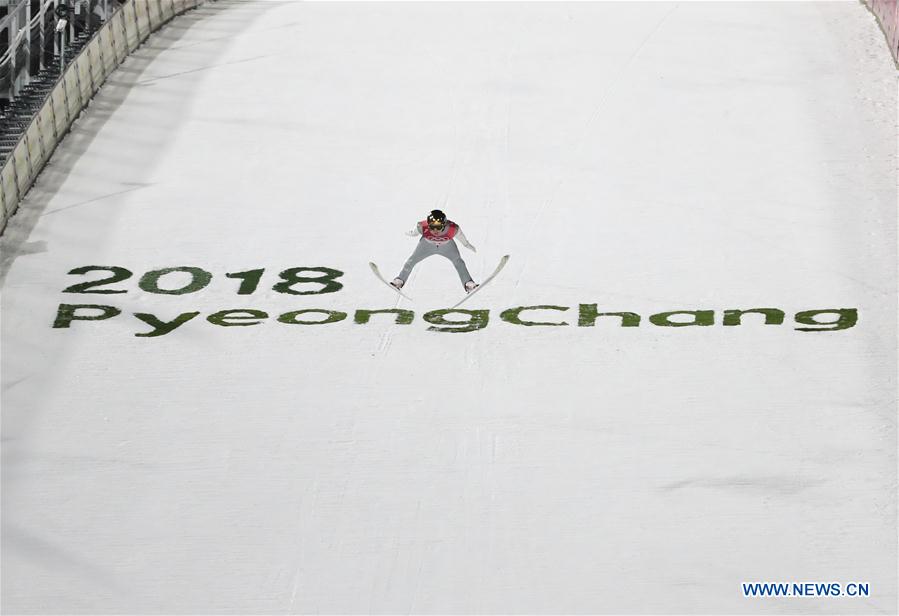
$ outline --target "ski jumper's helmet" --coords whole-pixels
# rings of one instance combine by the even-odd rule
[[[429,228],[436,229],[441,229],[445,226],[446,222],[446,215],[440,210],[434,210],[431,211],[427,218],[427,221]]]

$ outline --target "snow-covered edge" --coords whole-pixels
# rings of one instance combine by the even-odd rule
[[[894,60],[899,68],[899,2],[896,0],[861,0],[875,16],[884,34]]]

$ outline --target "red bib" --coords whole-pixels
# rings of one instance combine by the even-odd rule
[[[423,229],[422,234],[425,239],[433,243],[442,244],[452,239],[458,231],[458,227],[454,222],[447,220],[444,230],[438,234],[431,230],[428,226],[427,220],[419,222]]]

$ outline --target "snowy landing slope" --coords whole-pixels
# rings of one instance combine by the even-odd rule
[[[2,610],[7,613],[569,612],[576,613],[887,613],[896,611],[896,307],[895,70],[873,18],[857,3],[335,4],[288,2],[218,2],[173,22],[141,48],[109,82],[56,154],[3,237]],[[448,261],[425,260],[409,280],[410,305],[370,276],[368,260],[394,275],[415,244],[402,233],[436,206],[460,223],[479,252],[463,254],[477,278],[506,253],[514,255],[503,274],[458,313],[443,313],[462,289]],[[863,597],[745,598],[742,582],[868,583]],[[111,276],[109,285],[71,288]]]

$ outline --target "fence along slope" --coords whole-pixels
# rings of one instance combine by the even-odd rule
[[[204,4],[207,0],[127,0],[96,33],[90,41],[66,68],[32,119],[0,171],[0,234],[4,228],[53,152],[73,123],[112,72],[155,31],[174,17]]]

